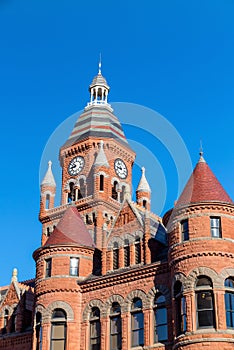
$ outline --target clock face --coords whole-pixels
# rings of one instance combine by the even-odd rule
[[[81,156],[77,156],[71,160],[68,166],[68,173],[72,176],[76,175],[83,169],[84,165],[84,158]]]
[[[114,168],[116,173],[121,179],[125,179],[127,177],[128,173],[126,165],[125,165],[124,161],[119,158],[117,158],[114,163]]]

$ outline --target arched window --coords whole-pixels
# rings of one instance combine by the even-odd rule
[[[144,345],[144,317],[142,309],[142,302],[140,298],[134,298],[132,303],[131,310],[131,339],[132,347],[140,346]]]
[[[226,289],[225,294],[225,300],[226,318],[226,322],[227,328],[234,328],[234,278],[232,277],[230,277],[225,280],[225,285]]]
[[[136,237],[135,242],[135,264],[137,264],[141,263],[141,242],[139,237]]]
[[[51,350],[65,350],[66,348],[66,323],[67,316],[64,310],[58,308],[53,311],[51,322]]]
[[[36,333],[36,350],[42,350],[42,323],[41,325],[42,320],[42,316],[40,312],[37,312],[36,315],[36,323],[35,327]]]
[[[213,288],[212,282],[208,277],[204,276],[200,276],[197,278],[196,287],[196,301],[197,323],[197,328],[210,328],[215,327],[214,309],[213,304],[213,293],[212,286]]]
[[[72,182],[70,182],[69,185],[68,201],[68,203],[69,203],[75,200],[75,194],[74,183]]]
[[[7,333],[7,330],[9,318],[9,313],[8,309],[5,309],[4,314],[3,327],[2,332],[3,334]]]
[[[100,350],[101,346],[101,330],[100,315],[100,311],[97,307],[93,307],[91,311],[90,320],[90,350]]]
[[[177,281],[174,286],[175,309],[176,325],[175,323],[176,331],[176,336],[177,336],[183,333],[187,330],[187,324],[186,305],[186,300],[184,295],[183,294],[183,287],[181,282],[179,281]]]
[[[49,209],[50,203],[50,194],[46,194],[46,209]]]
[[[116,242],[114,242],[113,249],[113,269],[118,269],[119,267],[119,250],[118,243]]]
[[[110,312],[110,350],[117,350],[122,349],[122,333],[121,314],[121,309],[119,303],[115,302],[112,305]]]
[[[99,190],[100,191],[104,191],[104,175],[100,175]]]
[[[147,209],[147,201],[145,200],[143,200],[142,204],[143,208]]]
[[[118,182],[116,181],[114,181],[112,188],[112,198],[116,200],[118,199],[118,194],[117,190]]]
[[[155,326],[154,339],[155,343],[167,341],[168,337],[167,313],[166,302],[166,300],[164,296],[160,294],[155,296],[154,305],[154,316]]]
[[[125,239],[124,242],[124,265],[125,267],[130,266],[130,248],[128,239]]]

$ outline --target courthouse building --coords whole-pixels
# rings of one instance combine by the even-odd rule
[[[119,121],[108,101],[109,87],[100,70],[89,87],[90,98],[67,140],[58,151],[62,172],[61,188],[56,188],[51,161],[41,185],[40,213],[39,217],[42,224],[41,244],[33,254],[36,266],[36,277],[20,283],[14,268],[10,285],[0,288],[0,350],[119,350],[137,349],[229,350],[234,349],[234,203],[221,185],[201,154],[193,172],[183,191],[174,206],[162,218],[151,212],[151,190],[147,180],[144,167],[136,192],[136,203],[132,199],[132,169],[136,155],[129,145]],[[55,196],[61,196],[60,206],[55,206]]]

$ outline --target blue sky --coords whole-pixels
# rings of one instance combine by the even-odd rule
[[[103,66],[102,71],[111,87],[110,101],[139,104],[158,112],[173,125],[183,140],[195,165],[198,158],[200,138],[202,141],[206,160],[231,197],[234,198],[234,158],[233,154],[234,106],[233,100],[234,86],[234,2],[230,0],[218,0],[195,1],[179,0],[136,1],[131,0],[119,1],[32,0],[1,0],[0,5],[0,70],[1,162],[1,230],[0,285],[9,284],[13,267],[18,267],[20,281],[33,277],[35,269],[31,254],[40,244],[41,226],[38,221],[39,201],[39,177],[41,157],[47,140],[59,124],[85,106],[89,98],[88,87],[97,70],[98,59],[101,51]],[[141,131],[140,143],[153,150],[166,177],[168,192],[166,203],[168,210],[175,199],[174,183],[167,160],[168,154],[164,144],[152,140]],[[137,130],[128,125],[126,135],[136,142]],[[134,183],[138,181],[139,169],[135,168]]]

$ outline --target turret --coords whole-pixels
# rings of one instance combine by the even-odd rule
[[[228,270],[227,266],[233,267],[234,241],[234,233],[230,228],[234,226],[234,211],[233,202],[207,164],[201,151],[199,160],[173,210],[165,215],[164,219],[169,220],[167,225],[169,240],[169,264],[171,268],[171,273],[173,300],[174,335],[176,347],[180,348],[189,339],[190,349],[197,349],[197,337],[201,335],[203,339],[210,336],[210,332],[219,333],[219,338],[216,345],[214,340],[212,349],[216,347],[230,335],[225,331],[226,325],[222,316],[218,311],[224,309],[224,290],[225,280],[234,270]],[[213,339],[217,336],[213,334]]]
[[[56,185],[54,177],[52,171],[52,163],[50,160],[48,163],[48,168],[44,178],[42,182],[41,183],[41,209],[50,209],[54,207],[54,201],[56,190]]]
[[[136,191],[136,196],[137,204],[138,204],[148,210],[150,210],[150,209],[151,189],[145,176],[145,169],[146,168],[142,167],[142,175]]]

